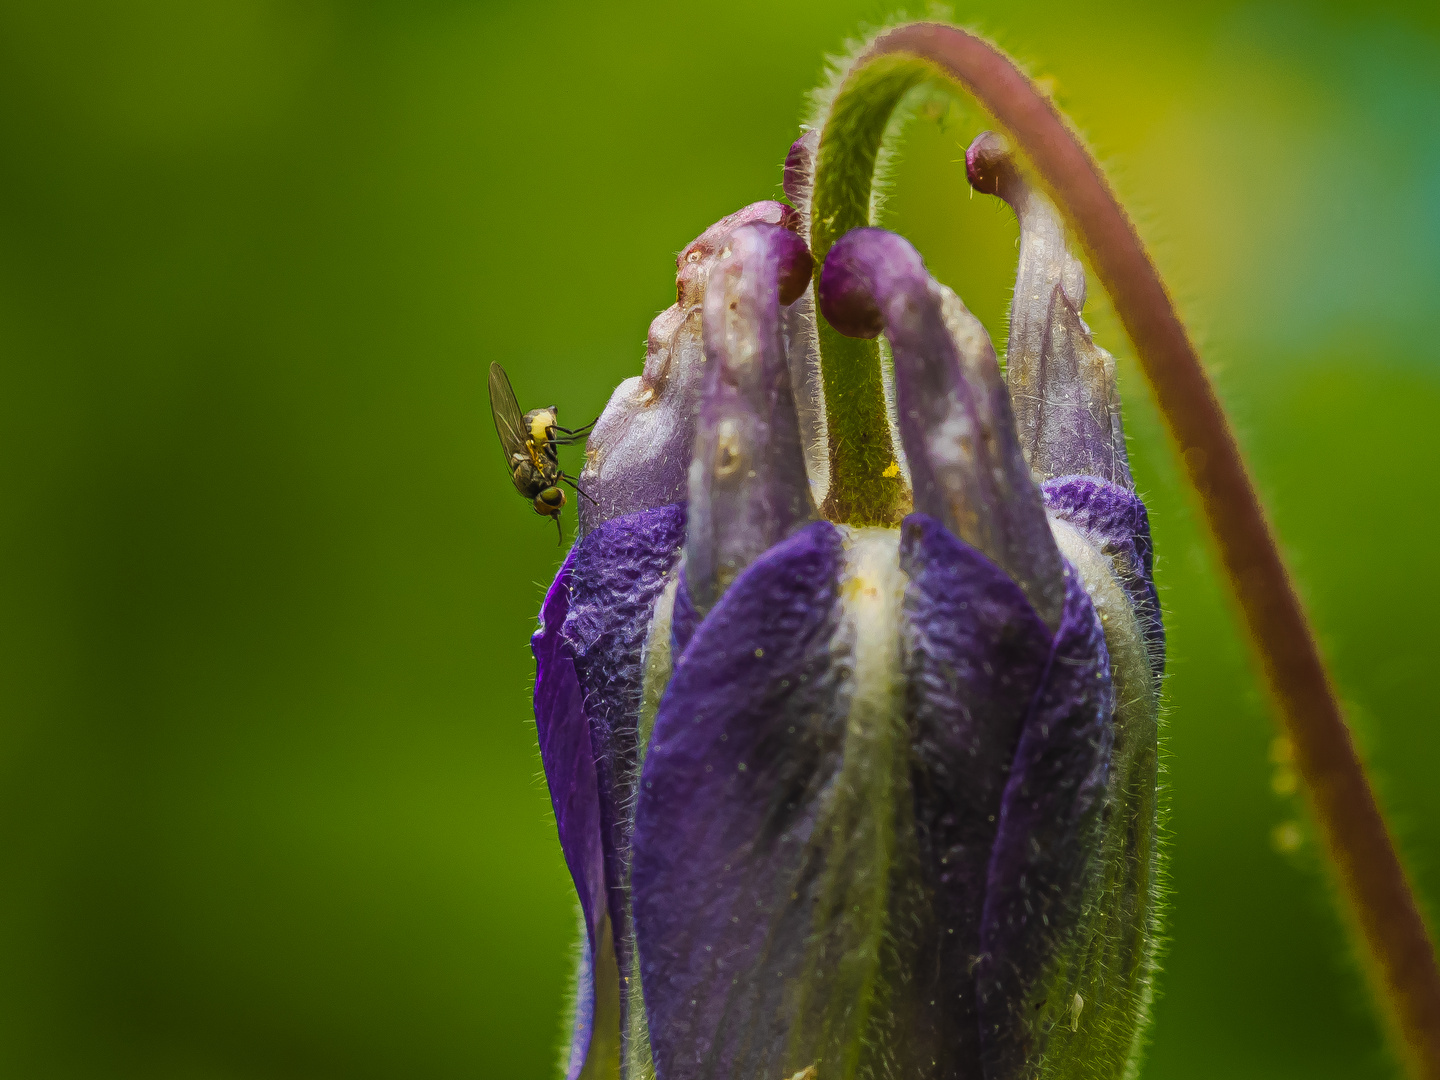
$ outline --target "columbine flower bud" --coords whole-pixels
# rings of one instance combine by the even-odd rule
[[[620,386],[590,440],[584,532],[546,597],[535,639],[537,728],[563,849],[580,897],[586,936],[568,1077],[757,1078],[1120,1076],[1133,1057],[1148,1003],[1155,878],[1155,722],[1161,654],[1145,510],[1129,488],[1112,373],[1078,317],[1085,286],[1052,211],[1005,172],[1025,232],[1007,388],[985,330],[900,236],[857,228],[832,245],[812,291],[810,253],[779,204],[758,204],[717,224],[681,255],[677,305],[655,321],[643,376]],[[820,518],[815,497],[824,431],[804,418],[815,393],[813,307],[843,335],[887,338],[894,358],[894,419],[908,464],[915,510],[897,527],[859,527]],[[799,142],[787,164],[787,188],[807,189],[815,146]],[[971,177],[1001,176],[1009,159],[976,153]]]

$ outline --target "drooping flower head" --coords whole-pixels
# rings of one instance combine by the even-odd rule
[[[1082,322],[1086,278],[1053,207],[995,135],[981,134],[966,155],[972,185],[1012,205],[1021,225],[1020,261],[1004,375],[984,328],[901,236],[862,225],[816,249],[826,223],[811,212],[827,154],[812,132],[790,150],[785,187],[793,205],[759,202],[720,221],[680,253],[676,303],[652,323],[643,374],[617,388],[588,443],[580,537],[546,597],[537,636],[536,722],[563,849],[579,895],[586,937],[567,1077],[938,1078],[1120,1077],[1134,1063],[1150,996],[1156,876],[1156,714],[1163,650],[1145,509],[1132,491],[1112,361]],[[830,366],[825,343],[884,338],[893,361],[893,394],[878,403],[886,425],[860,453],[836,446],[880,371],[849,384]],[[876,500],[855,495],[855,461],[875,462]],[[895,505],[899,518],[836,508]]]

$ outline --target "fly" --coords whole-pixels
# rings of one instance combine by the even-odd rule
[[[585,498],[591,498],[559,467],[557,447],[582,442],[595,421],[574,430],[558,426],[558,409],[554,405],[522,414],[507,375],[497,362],[492,362],[489,371],[489,394],[493,417],[513,484],[520,494],[530,500],[536,514],[553,518],[557,526],[558,543],[563,542],[559,513],[567,501],[560,483],[567,483]]]

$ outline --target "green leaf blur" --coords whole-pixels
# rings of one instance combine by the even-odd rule
[[[500,359],[526,408],[557,402],[566,420],[590,420],[618,380],[638,371],[647,321],[674,296],[672,254],[723,213],[778,192],[781,164],[826,51],[891,12],[866,0],[712,5],[550,3],[15,0],[0,5],[0,702],[0,1075],[28,1080],[552,1077],[575,917],[529,720],[529,630],[561,551],[506,478],[485,402],[485,369]],[[1440,17],[1431,5],[1251,3],[1107,6],[989,0],[957,11],[1046,75],[1107,166],[1190,320],[1241,434],[1422,891],[1440,896],[1440,732],[1430,680],[1440,646],[1440,582],[1432,568],[1440,488]],[[1090,322],[1121,363],[1136,477],[1152,508],[1171,643],[1166,742],[1172,895],[1149,1077],[1335,1080],[1393,1075],[1327,895],[1322,870],[1189,498],[1118,327],[1096,294]],[[886,218],[1002,337],[1016,236],[1008,211],[967,191],[960,157],[981,121],[963,107],[936,106],[912,126]]]

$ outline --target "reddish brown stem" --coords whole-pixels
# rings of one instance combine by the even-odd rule
[[[881,35],[856,65],[889,54],[909,55],[929,63],[973,94],[1010,132],[1066,214],[1133,343],[1195,487],[1309,793],[1310,802],[1358,936],[1375,991],[1412,1077],[1440,1080],[1440,980],[1434,950],[1383,817],[1347,729],[1336,694],[1300,600],[1296,594],[1226,418],[1193,345],[1142,242],[1092,157],[1055,107],[1008,58],[986,41],[951,26],[918,22]]]

